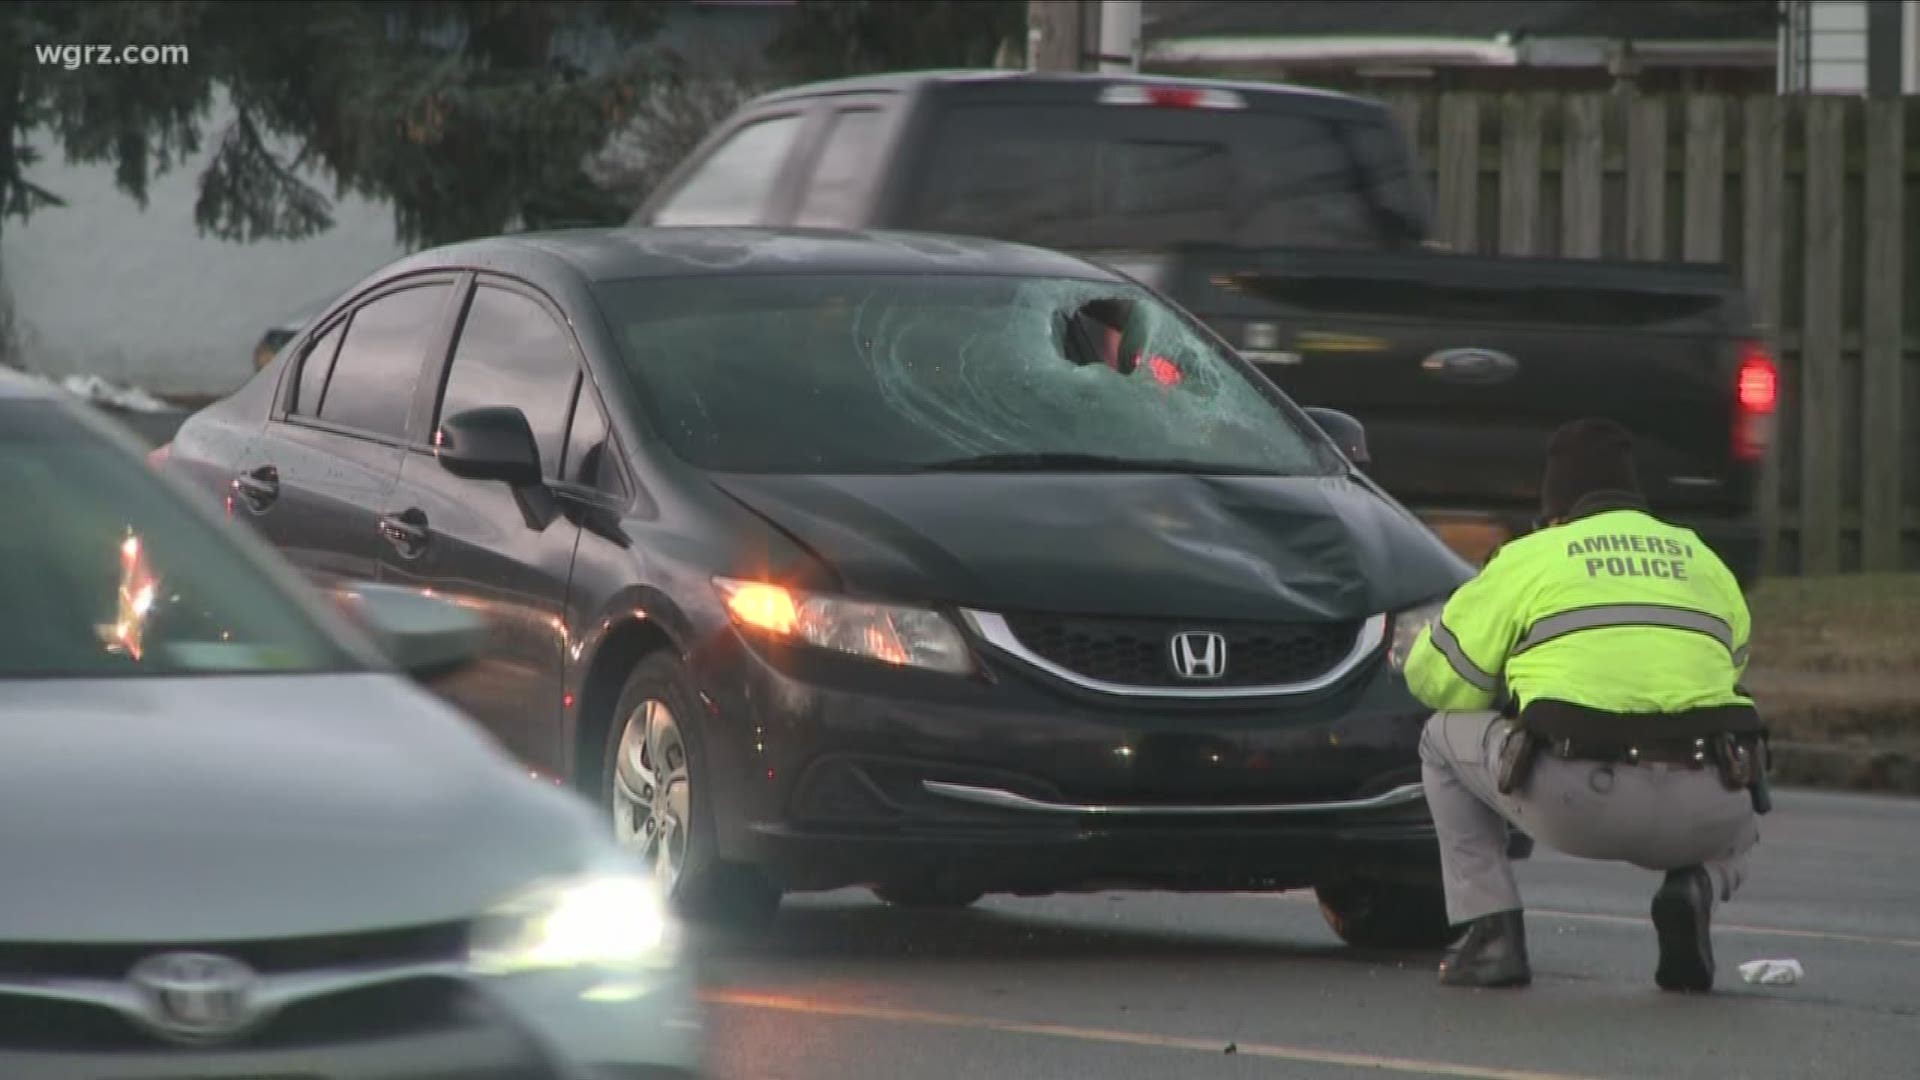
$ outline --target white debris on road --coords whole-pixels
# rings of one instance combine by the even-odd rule
[[[1802,966],[1797,959],[1760,959],[1741,964],[1739,969],[1745,983],[1762,985],[1795,985],[1804,974]]]

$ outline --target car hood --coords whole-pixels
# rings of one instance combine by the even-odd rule
[[[467,720],[395,675],[0,681],[0,868],[0,940],[186,942],[353,932],[465,919],[540,876],[576,871],[593,860],[598,836],[587,806],[519,769]]]
[[[1472,570],[1404,510],[1353,478],[1222,477],[1156,474],[929,474],[906,476],[725,476],[714,479],[723,490],[832,565],[849,588],[864,594],[966,605],[997,610],[1215,618],[1345,620],[1419,603],[1446,593],[1470,576]]]

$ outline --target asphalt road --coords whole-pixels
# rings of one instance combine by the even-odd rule
[[[1309,894],[1194,896],[1134,893],[1032,900],[990,899],[968,911],[937,914],[898,912],[853,891],[791,899],[764,940],[707,943],[703,952],[713,1067],[724,1080],[1131,1078],[1296,1077],[1306,1080],[1387,1076],[1560,1080],[1598,1078],[1920,1077],[1920,801],[1794,792],[1779,794],[1745,891],[1717,915],[1718,992],[1699,998],[1663,994],[1652,985],[1656,946],[1645,914],[1657,877],[1631,868],[1579,862],[1542,850],[1521,867],[1536,983],[1525,991],[1457,991],[1435,985],[1432,955],[1355,954],[1327,931]],[[1807,972],[1798,986],[1746,986],[1735,968],[1746,959],[1796,957]]]

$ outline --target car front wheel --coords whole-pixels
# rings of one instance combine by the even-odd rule
[[[1442,889],[1437,881],[1427,885],[1364,879],[1354,879],[1317,886],[1316,893],[1323,916],[1339,938],[1355,948],[1433,950],[1444,949],[1459,939],[1464,929],[1449,925]]]
[[[678,662],[667,654],[655,654],[636,667],[621,692],[609,730],[600,792],[618,842],[647,865],[678,913],[689,920],[743,927],[761,925],[773,916],[781,894],[750,868],[727,863],[718,858],[705,763],[696,722],[695,697]]]

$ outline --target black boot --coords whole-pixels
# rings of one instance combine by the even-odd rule
[[[1710,938],[1710,921],[1715,889],[1706,868],[1697,866],[1668,872],[1652,903],[1652,917],[1659,943],[1659,959],[1655,980],[1663,990],[1701,992],[1711,990],[1715,968]]]
[[[1443,985],[1486,988],[1523,987],[1530,984],[1531,976],[1525,939],[1523,913],[1518,909],[1482,917],[1470,923],[1466,935],[1446,956],[1440,967],[1440,980]]]

